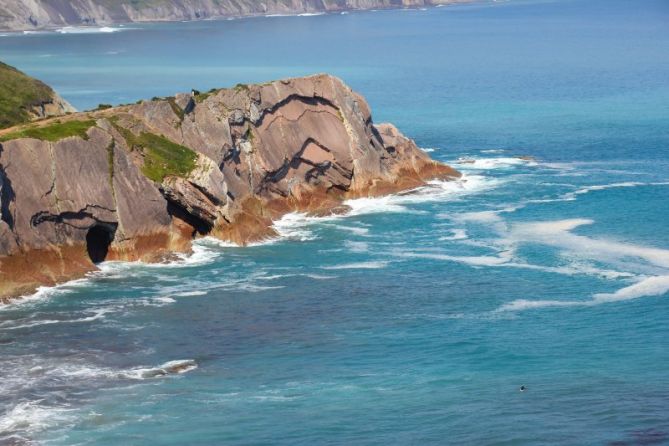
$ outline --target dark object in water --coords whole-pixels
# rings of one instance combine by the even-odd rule
[[[523,385],[521,385],[519,390],[521,391],[519,392],[524,392],[526,389],[527,388]]]

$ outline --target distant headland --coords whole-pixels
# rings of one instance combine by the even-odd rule
[[[360,10],[401,8],[414,8],[462,3],[466,3],[472,0],[294,0],[289,2],[278,0],[122,0],[115,1],[99,0],[82,0],[62,2],[49,2],[42,0],[27,2],[20,0],[5,0],[0,5],[0,30],[9,31],[26,31],[73,26],[102,26],[123,23],[218,19],[270,15],[316,14]]]

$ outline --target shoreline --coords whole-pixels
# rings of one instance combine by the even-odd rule
[[[367,8],[345,8],[333,10],[307,11],[288,13],[255,13],[240,15],[219,15],[201,18],[179,18],[104,22],[91,24],[81,23],[73,23],[35,27],[9,28],[0,27],[0,33],[7,36],[43,34],[69,34],[60,31],[69,28],[80,30],[112,28],[118,27],[122,28],[134,25],[161,24],[166,23],[192,23],[212,21],[212,22],[262,18],[301,17],[306,17],[330,15],[345,15],[350,13],[404,10],[424,10],[478,3],[489,3],[489,0],[448,0],[444,3],[437,3],[421,5],[397,6],[378,6]],[[119,29],[110,31],[99,31],[99,33],[111,33],[123,31]]]
[[[10,309],[15,305],[20,305],[43,300],[52,296],[60,294],[63,288],[70,288],[94,278],[98,273],[104,273],[105,269],[114,265],[160,268],[175,268],[196,266],[210,263],[214,260],[204,261],[196,257],[203,253],[193,247],[213,247],[217,249],[231,249],[260,248],[283,242],[296,241],[300,243],[311,240],[301,238],[290,232],[294,229],[289,222],[299,220],[294,226],[298,228],[306,226],[357,217],[361,215],[381,213],[386,211],[371,210],[367,212],[361,212],[356,206],[352,206],[347,202],[362,199],[376,200],[380,202],[396,198],[399,203],[406,203],[408,198],[411,203],[437,202],[443,194],[474,193],[479,189],[476,185],[472,190],[464,186],[470,179],[464,173],[461,177],[452,179],[438,180],[439,184],[429,182],[422,186],[389,194],[372,197],[353,198],[342,202],[342,206],[347,207],[346,212],[340,212],[323,215],[314,215],[304,212],[295,211],[284,214],[274,221],[272,227],[276,230],[276,234],[245,244],[240,244],[225,240],[209,235],[200,236],[192,240],[191,250],[180,252],[174,252],[172,257],[153,262],[140,259],[136,260],[110,260],[96,266],[96,269],[52,285],[42,285],[30,292],[7,298],[0,298],[0,312],[3,308]],[[444,186],[448,184],[460,185],[460,191],[448,190]],[[411,197],[415,197],[415,201],[411,201]]]

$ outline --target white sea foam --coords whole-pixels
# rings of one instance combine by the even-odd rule
[[[169,304],[174,303],[177,301],[175,299],[168,296],[161,296],[150,299],[154,302],[165,304]]]
[[[395,202],[394,196],[382,196],[384,197],[362,198],[354,199],[345,201],[345,204],[351,208],[349,215],[355,216],[378,213],[402,213],[409,212],[409,209]]]
[[[390,263],[387,261],[368,261],[366,262],[358,262],[350,263],[328,266],[323,266],[320,268],[327,270],[333,270],[356,269],[381,269],[386,267]]]
[[[469,238],[465,229],[457,228],[456,229],[452,229],[450,230],[451,234],[452,235],[439,237],[438,241],[448,241],[463,240]]]
[[[91,315],[86,317],[71,319],[53,319],[35,320],[17,325],[1,327],[3,329],[11,329],[9,330],[28,328],[45,325],[60,324],[82,323],[95,321],[104,318],[106,314],[110,312],[110,309],[102,308],[91,311]]]
[[[511,252],[503,252],[496,256],[459,256],[437,253],[429,253],[403,252],[399,251],[394,254],[399,257],[412,258],[420,258],[436,260],[442,260],[468,264],[474,266],[497,266],[505,264],[509,262],[511,258]]]
[[[651,296],[659,296],[669,292],[669,275],[664,276],[654,276],[646,278],[641,281],[612,293],[598,293],[593,296],[593,303],[612,302],[635,299],[640,297]]]
[[[463,175],[461,179],[450,181],[431,181],[425,186],[404,193],[372,198],[364,198],[348,200],[344,203],[352,209],[348,215],[354,216],[378,213],[404,213],[411,212],[407,205],[456,199],[468,195],[491,189],[499,185],[502,181],[478,175]]]
[[[196,361],[188,359],[189,360],[176,360],[167,362],[157,367],[141,368],[130,369],[119,373],[119,376],[123,378],[134,379],[148,379],[162,377],[170,375],[181,374],[194,370],[198,367]]]
[[[481,170],[504,169],[520,165],[533,166],[539,165],[536,161],[525,159],[510,157],[498,157],[496,158],[461,158],[452,163],[460,169],[468,170],[472,169],[477,170]]]
[[[43,404],[41,400],[36,401],[24,401],[17,404],[5,412],[0,418],[0,440],[7,434],[15,433],[31,435],[68,421],[72,419],[72,409],[65,407],[54,407]],[[21,440],[18,444],[24,444]]]
[[[503,305],[495,311],[497,312],[512,311],[514,312],[540,308],[553,307],[592,306],[608,303],[637,299],[642,297],[659,296],[669,293],[669,276],[653,276],[644,279],[632,285],[623,288],[611,293],[600,293],[594,294],[590,300],[583,301],[565,300],[567,301],[555,300],[533,300],[519,299]]]
[[[359,236],[367,236],[369,233],[369,228],[363,227],[352,226],[338,225],[333,225],[338,229],[339,229],[347,231]]]
[[[337,278],[337,276],[333,276],[314,274],[304,274],[304,276],[315,280],[328,280]]]
[[[366,242],[359,241],[346,240],[345,245],[348,250],[353,253],[364,253],[369,251],[369,244]]]
[[[281,238],[292,240],[305,241],[314,240],[316,237],[311,230],[308,229],[308,226],[316,222],[323,221],[323,218],[315,217],[311,217],[304,213],[293,212],[286,214],[273,223],[273,227]]]
[[[118,32],[124,30],[124,28],[108,27],[107,26],[101,27],[82,27],[68,26],[56,30],[56,32],[63,34],[86,34],[109,33],[113,33]]]
[[[174,294],[174,296],[179,297],[188,297],[205,295],[208,293],[205,291],[201,291],[198,290],[194,291],[187,291]]]
[[[593,258],[600,261],[611,261],[626,258],[640,258],[653,265],[662,268],[669,268],[669,250],[642,246],[620,242],[593,238],[572,234],[570,231],[582,225],[592,224],[593,220],[585,219],[571,219],[545,222],[522,223],[514,225],[509,235],[511,239],[517,242],[535,242],[568,250],[584,257]]]

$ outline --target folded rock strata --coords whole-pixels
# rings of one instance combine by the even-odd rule
[[[272,221],[293,210],[320,214],[335,212],[346,198],[385,194],[416,187],[433,178],[451,179],[460,174],[446,165],[435,162],[390,124],[374,125],[367,102],[336,78],[324,74],[310,77],[189,94],[103,110],[74,114],[0,131],[0,225],[0,296],[14,296],[82,275],[103,260],[134,260],[157,261],[175,251],[189,251],[191,240],[204,234],[243,244],[273,236]]]

